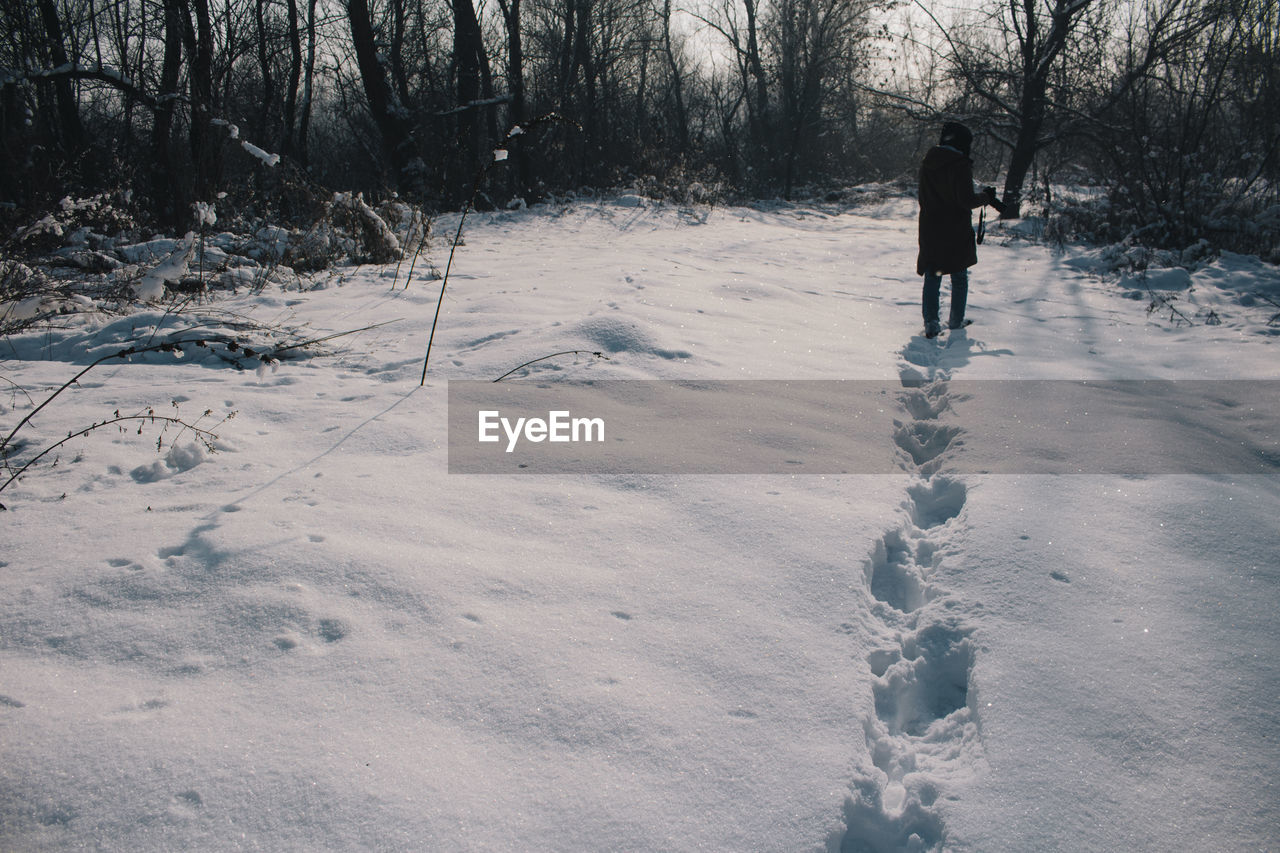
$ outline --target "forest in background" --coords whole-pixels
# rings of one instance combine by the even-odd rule
[[[537,201],[565,193],[620,188],[684,202],[833,193],[852,184],[909,178],[943,120],[958,119],[974,127],[978,179],[1000,184],[1008,216],[1051,214],[1059,237],[1101,239],[1182,250],[1197,245],[1251,252],[1280,261],[1280,8],[1271,0],[1018,0],[953,7],[860,0],[711,0],[696,6],[651,0],[0,0],[0,238],[15,252],[14,234],[61,203],[181,233],[213,205],[226,217],[307,226],[339,192],[360,192],[372,203],[397,198],[425,211]],[[1089,188],[1086,194],[1057,194],[1063,185]]]

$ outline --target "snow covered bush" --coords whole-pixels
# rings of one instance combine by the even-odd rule
[[[123,234],[132,234],[139,226],[130,210],[131,194],[125,191],[118,193],[102,193],[86,198],[64,197],[50,210],[27,214],[25,223],[14,229],[9,241],[10,251],[25,253],[47,252],[65,246],[86,245],[94,249],[109,247],[114,239]]]
[[[363,262],[386,263],[401,259],[403,255],[399,240],[390,226],[364,201],[362,193],[336,193],[331,204],[331,220],[345,226],[345,231],[354,239],[357,250],[356,254]]]
[[[0,335],[7,335],[28,327],[38,321],[43,312],[44,294],[49,288],[49,282],[43,275],[19,261],[0,259]]]
[[[398,260],[405,256],[397,230],[402,229],[407,239],[424,226],[425,218],[408,206],[394,201],[375,210],[357,193],[336,193],[311,226],[305,229],[266,225],[259,227],[251,243],[245,247],[246,253],[257,261],[272,268],[288,267],[292,272],[305,273],[325,269],[346,260],[356,263],[386,263]]]
[[[640,196],[687,206],[702,205],[714,206],[724,201],[728,191],[728,184],[713,166],[694,168],[683,162],[673,166],[660,176],[646,175],[634,181],[635,190]]]

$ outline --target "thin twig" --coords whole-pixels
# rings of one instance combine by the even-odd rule
[[[28,391],[20,385],[4,376],[0,376],[0,381],[12,386],[12,392],[15,394],[20,393],[26,397],[29,404],[35,405],[34,399],[33,399]]]
[[[530,360],[510,370],[493,381],[498,382],[523,368],[538,362],[564,355],[575,354],[588,354],[600,359],[608,361],[609,358],[599,351],[571,350],[554,353]]]
[[[1266,295],[1260,293],[1256,296],[1274,307],[1280,308],[1280,303]],[[1273,325],[1280,321],[1280,312],[1276,312],[1267,322],[1267,325]]]
[[[165,321],[171,314],[180,315],[185,308],[194,300],[194,295],[187,297],[180,302],[175,299],[167,308],[155,325],[145,344],[150,345],[155,336],[159,333]]]
[[[461,213],[455,235],[450,248],[445,271],[426,350],[420,383],[420,387],[424,385],[428,368],[430,354],[452,265],[457,247],[460,241],[465,220],[473,205],[476,193],[488,168],[481,170],[476,178],[471,195],[468,199]]]
[[[424,247],[426,246],[430,232],[430,221],[424,217],[422,223],[421,234],[414,252],[408,272],[406,276],[405,289],[407,290],[413,274],[418,259]],[[393,281],[393,288],[394,290],[395,281]]]
[[[57,397],[96,367],[108,361],[151,352],[174,352],[184,345],[205,346],[210,343],[221,343],[231,348],[240,348],[250,355],[257,355],[253,351],[236,343],[214,338],[198,338],[173,341],[138,347],[129,347],[101,357],[85,367],[55,390],[18,422],[16,426],[0,441],[0,458],[7,454],[14,436]]]
[[[472,190],[463,207],[449,254],[424,358],[420,387],[425,384],[431,350],[456,250],[461,240],[464,223],[473,206],[483,181],[489,170],[498,162],[505,162],[505,158],[500,160],[495,157],[481,164],[477,171],[473,184]],[[529,129],[548,122],[568,121],[556,113],[552,112],[511,128],[504,137],[501,144],[506,145],[517,136],[524,134]]]
[[[130,348],[102,357],[91,363],[57,389],[23,418],[19,422],[0,443],[0,455],[4,455],[16,433],[20,430],[37,414],[54,400],[59,395],[95,367],[109,360],[127,357],[135,352],[140,352],[152,349],[159,349],[162,344],[138,350]]]
[[[420,210],[415,208],[412,213],[410,223],[405,236],[406,245],[415,237],[415,224],[420,228],[418,235],[417,245],[412,256],[404,287],[407,290],[413,274],[415,266],[423,248],[426,244],[430,233],[430,219]],[[394,291],[398,283],[400,270],[404,257],[403,253],[396,266],[391,289]]]
[[[1158,294],[1147,285],[1147,290],[1151,300],[1148,309],[1148,315],[1162,308],[1167,308],[1170,312],[1170,321],[1176,323],[1180,321],[1192,326],[1194,322],[1176,307],[1172,303],[1178,297],[1164,294]]]
[[[385,321],[346,331],[335,333],[274,349],[270,353],[271,357],[277,357],[280,353],[324,342],[338,338],[377,328],[400,321],[402,317]]]

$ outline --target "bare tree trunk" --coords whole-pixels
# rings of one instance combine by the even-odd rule
[[[391,83],[399,103],[406,105],[409,101],[408,76],[404,62],[404,47],[406,35],[406,13],[405,0],[391,0],[391,26],[389,58],[390,63]]]
[[[208,0],[189,0],[187,25],[184,30],[190,62],[189,73],[189,84],[191,107],[190,142],[193,164],[193,192],[195,200],[209,200],[214,196],[219,178],[219,141],[212,123],[214,103],[212,69],[213,61],[213,39]],[[192,11],[195,16],[194,29],[188,17]]]
[[[451,0],[454,20],[454,59],[457,74],[456,89],[459,111],[457,115],[457,136],[459,145],[464,157],[464,171],[468,176],[480,165],[480,153],[482,149],[480,111],[475,105],[480,99],[481,89],[481,67],[484,51],[480,29],[471,0]]]
[[[577,79],[579,69],[585,92],[585,103],[581,105],[581,117],[584,130],[586,159],[583,165],[585,171],[589,170],[589,165],[596,162],[599,145],[598,118],[596,106],[596,73],[591,50],[590,39],[592,23],[591,0],[573,0],[577,24],[572,53],[572,67],[571,78]]]
[[[689,139],[688,122],[683,93],[683,75],[673,49],[671,37],[671,0],[664,0],[663,11],[663,26],[664,50],[672,77],[672,88],[676,109],[676,120],[678,140],[678,153],[684,154],[689,149]]]
[[[289,78],[286,86],[282,137],[280,146],[283,153],[289,156],[296,156],[298,144],[297,109],[298,90],[302,73],[302,50],[298,14],[297,0],[287,0],[288,28],[288,36],[290,51]]]
[[[1021,119],[1011,155],[1002,197],[1005,208],[1000,218],[1015,219],[1021,216],[1022,190],[1040,147],[1040,135],[1045,119],[1045,89],[1043,81],[1030,81],[1020,101]]]
[[[164,0],[164,50],[160,76],[159,103],[155,112],[152,135],[152,158],[154,166],[153,191],[156,195],[161,218],[172,223],[177,217],[176,196],[180,195],[180,183],[173,159],[171,143],[172,127],[181,65],[183,36],[186,20],[179,0]]]
[[[526,93],[521,22],[521,0],[499,0],[508,35],[507,78],[511,97],[510,117],[512,125],[521,126],[527,119]],[[528,193],[531,182],[530,158],[525,143],[525,138],[522,133],[511,140],[512,156],[515,174],[514,189],[515,194],[522,197]]]
[[[22,154],[26,146],[20,135],[25,117],[19,105],[18,84],[10,82],[0,83],[0,153],[6,161],[16,165],[22,162]],[[21,196],[21,188],[25,170],[17,168],[0,169],[0,188],[6,198],[15,199]]]
[[[255,0],[254,10],[256,29],[257,53],[263,89],[261,109],[256,114],[256,138],[264,140],[269,138],[270,117],[276,101],[275,82],[269,55],[265,8],[267,0]]]
[[[573,91],[577,66],[575,62],[575,48],[577,41],[577,0],[563,0],[563,30],[559,60],[558,87],[558,100],[561,109],[566,109]]]
[[[747,51],[746,62],[751,81],[746,87],[748,93],[747,102],[752,142],[757,152],[764,150],[767,146],[769,104],[767,79],[761,58],[758,34],[758,18],[755,0],[744,0],[748,26]],[[754,90],[754,97],[750,96]]]
[[[80,120],[78,106],[71,79],[67,77],[57,77],[54,82],[54,87],[59,119],[61,142],[67,156],[73,157],[85,148],[85,134]],[[62,30],[54,0],[38,0],[52,63],[56,67],[65,66],[68,62]]]
[[[119,62],[121,72],[128,77],[142,77],[134,72],[134,66],[130,60],[129,43],[135,40],[140,46],[147,44],[151,37],[146,16],[141,16],[137,27],[132,26],[129,7],[122,3],[111,3],[108,7],[111,25],[106,39],[114,50]],[[123,159],[130,156],[133,137],[134,110],[138,107],[136,99],[126,94],[123,98],[123,132],[116,140],[116,154]],[[142,65],[140,52],[137,68],[141,69]],[[132,40],[130,34],[135,36]]]
[[[413,156],[413,143],[409,119],[402,105],[395,100],[379,60],[367,0],[348,0],[347,11],[356,57],[371,115],[380,133],[384,152],[392,169],[392,183],[399,188],[416,191],[420,190],[406,173]]]
[[[297,155],[301,163],[305,165],[309,163],[308,144],[309,129],[312,111],[312,98],[317,36],[316,31],[316,16],[317,0],[308,0],[307,27],[307,53],[305,66],[301,110],[297,134]]]
[[[1047,93],[1050,76],[1055,71],[1055,63],[1065,47],[1074,22],[1094,0],[1053,0],[1048,31],[1041,37],[1036,0],[1023,0],[1021,28],[1015,13],[1014,24],[1019,37],[1021,58],[1021,87],[1016,118],[1017,133],[1002,195],[1005,210],[1000,217],[1004,219],[1020,218],[1023,188],[1034,159],[1042,144],[1040,138],[1046,118],[1048,104]]]

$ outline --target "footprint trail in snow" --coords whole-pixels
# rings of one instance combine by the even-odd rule
[[[963,481],[941,472],[950,456],[963,442],[963,429],[946,420],[957,400],[949,389],[950,371],[939,364],[943,347],[917,337],[902,350],[900,407],[905,417],[894,421],[893,437],[904,470],[917,477],[907,490],[901,522],[878,539],[865,563],[867,589],[873,598],[872,616],[881,644],[866,657],[873,678],[873,711],[862,724],[873,766],[854,779],[845,806],[846,829],[837,847],[843,853],[890,853],[896,851],[942,851],[947,835],[939,800],[958,798],[956,788],[983,762],[980,732],[970,701],[975,644],[960,601],[936,583],[934,577],[945,559],[954,559],[947,549],[948,538],[963,521],[968,488]]]

